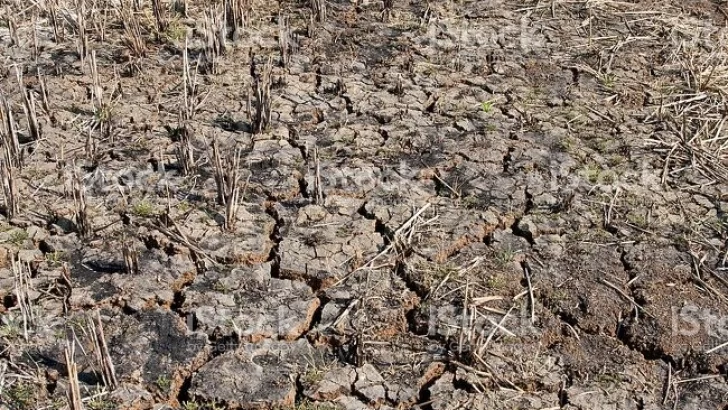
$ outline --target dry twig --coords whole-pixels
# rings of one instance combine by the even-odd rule
[[[118,383],[113,365],[106,341],[99,311],[96,309],[95,322],[93,318],[88,318],[88,329],[94,344],[94,350],[97,363],[101,367],[102,379],[106,387],[112,391],[117,387]]]
[[[68,400],[70,410],[83,410],[84,408],[80,391],[77,365],[75,362],[75,342],[67,342],[64,354],[69,381]]]

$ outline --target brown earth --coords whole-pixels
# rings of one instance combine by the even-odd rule
[[[0,218],[0,409],[66,409],[76,381],[85,409],[609,409],[728,409],[728,139],[726,127],[728,80],[728,6],[722,1],[357,1],[159,1],[13,0],[0,3],[0,100],[3,202]]]

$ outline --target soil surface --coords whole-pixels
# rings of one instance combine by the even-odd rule
[[[0,2],[0,88],[3,204],[0,219],[0,410],[66,409],[75,395],[86,409],[641,409],[728,409],[728,116],[728,6],[722,1],[627,1],[417,0],[207,1],[56,0]]]

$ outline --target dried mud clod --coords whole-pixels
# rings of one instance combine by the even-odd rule
[[[184,315],[194,321],[194,329],[205,332],[212,338],[256,342],[270,338],[294,341],[307,331],[320,302],[308,286],[300,282],[271,278],[271,267],[269,263],[250,269],[236,269],[231,272],[208,271],[197,277],[184,292],[185,298],[180,310]]]
[[[333,359],[324,349],[312,347],[304,339],[293,342],[278,342],[268,339],[256,344],[244,344],[235,352],[229,352],[215,358],[200,369],[192,379],[190,394],[205,400],[223,402],[230,409],[247,408],[276,408],[293,406],[296,398],[296,380]]]

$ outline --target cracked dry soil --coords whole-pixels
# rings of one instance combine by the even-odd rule
[[[728,314],[726,100],[728,88],[728,8],[720,1],[413,1],[360,2],[344,0],[318,1],[211,1],[187,2],[57,0],[0,2],[0,39],[4,201],[0,232],[0,409],[67,409],[71,380],[77,379],[86,409],[644,409],[728,409]],[[220,204],[231,177],[218,178],[215,152],[238,173],[238,212]],[[99,317],[117,384],[106,378],[90,320]],[[63,352],[72,343],[76,369],[71,375]],[[268,80],[270,112],[262,106]],[[269,123],[257,131],[257,120],[268,115]]]

